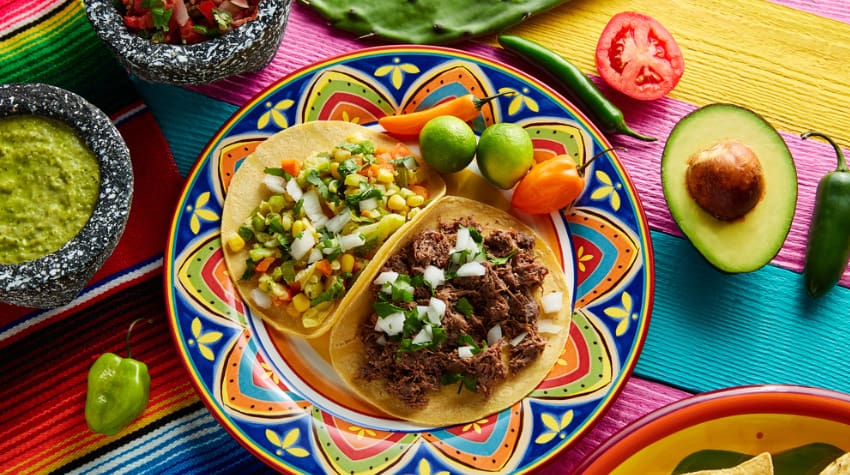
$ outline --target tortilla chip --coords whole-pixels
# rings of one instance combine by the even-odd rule
[[[290,127],[266,139],[240,165],[229,186],[222,211],[221,234],[223,240],[237,232],[240,225],[252,214],[259,203],[271,194],[262,183],[265,169],[280,167],[281,159],[296,159],[303,160],[317,152],[326,152],[355,134],[361,134],[378,148],[392,149],[399,143],[398,139],[350,122],[340,121],[314,121]],[[339,311],[348,307],[347,301],[357,294],[362,281],[370,282],[369,275],[374,267],[370,263],[361,272],[360,277],[348,290],[343,298],[337,300],[326,310],[327,314],[319,325],[309,328],[302,325],[301,319],[288,315],[283,306],[276,306],[266,309],[256,306],[250,294],[256,287],[256,281],[239,281],[245,271],[248,248],[233,253],[227,245],[222,245],[228,271],[240,294],[255,315],[260,316],[274,328],[284,333],[311,338],[318,337],[330,330],[339,315]],[[420,174],[426,178],[422,184],[428,189],[430,198],[435,199],[445,194],[445,184],[438,174],[423,164]],[[383,245],[389,244],[396,235],[401,234],[412,223],[408,222],[396,231]],[[378,250],[376,258],[382,253]]]
[[[724,469],[710,470],[706,470],[688,473],[682,475],[773,475],[774,471],[771,454],[768,452],[764,452],[734,467]]]
[[[349,307],[331,332],[330,345],[331,362],[341,377],[363,399],[392,416],[428,426],[442,426],[474,421],[512,406],[534,390],[550,371],[566,345],[572,313],[570,293],[565,275],[554,252],[539,238],[534,247],[537,260],[550,270],[543,283],[540,296],[555,291],[563,293],[565,304],[557,314],[543,317],[554,322],[561,328],[557,334],[540,334],[549,340],[547,346],[535,361],[515,375],[511,375],[494,388],[489,398],[466,390],[459,393],[457,385],[448,385],[430,395],[425,408],[411,408],[385,391],[383,381],[365,381],[356,377],[364,361],[365,348],[357,333],[361,322],[372,314],[373,293],[363,286],[359,298],[349,301]],[[397,241],[382,254],[387,259],[424,230],[437,228],[439,222],[450,222],[470,215],[484,230],[485,235],[492,229],[515,230],[535,236],[534,231],[506,212],[474,200],[452,196],[445,196],[423,213],[421,218]]]
[[[820,475],[850,475],[850,453],[847,453],[830,463],[824,470],[820,472]]]

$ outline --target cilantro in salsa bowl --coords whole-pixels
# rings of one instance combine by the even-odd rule
[[[156,43],[181,44],[193,44],[221,35],[257,17],[259,0],[117,0],[126,27],[131,31]]]

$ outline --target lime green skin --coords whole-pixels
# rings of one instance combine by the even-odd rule
[[[420,133],[419,145],[421,155],[428,165],[439,173],[455,173],[465,168],[471,163],[475,156],[477,144],[475,134],[471,127],[461,119],[453,116],[439,116],[427,122]],[[443,136],[439,133],[441,128],[447,128],[452,131],[454,140],[450,147],[446,144]]]
[[[497,123],[485,129],[479,140],[476,162],[483,177],[496,186],[505,190],[512,189],[527,172],[534,162],[534,150],[532,141],[529,135],[521,126],[511,123]]]
[[[95,156],[69,126],[49,118],[24,114],[8,116],[0,119],[0,204],[0,263],[16,264],[38,258],[57,250],[81,230],[93,212],[100,188],[100,169]]]
[[[131,358],[122,358],[113,353],[105,353],[98,358],[90,369],[88,376],[88,384],[85,408],[85,420],[92,431],[107,435],[115,435],[139,416],[144,410],[149,400],[150,380],[147,365]]]

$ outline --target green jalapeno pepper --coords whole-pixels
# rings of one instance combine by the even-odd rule
[[[521,56],[546,70],[552,77],[560,82],[567,90],[592,117],[605,133],[615,133],[624,134],[645,141],[656,141],[656,138],[643,135],[636,132],[627,126],[622,111],[606,98],[596,85],[576,66],[556,53],[535,42],[514,35],[500,35],[498,39],[499,44],[504,48]]]
[[[85,420],[92,431],[107,435],[114,435],[138,417],[144,411],[149,399],[150,379],[147,366],[143,363],[132,358],[130,347],[130,333],[139,319],[130,324],[127,335],[127,358],[123,358],[113,353],[106,353],[100,356],[91,367],[88,374],[88,384],[85,408]]]
[[[832,145],[837,155],[837,169],[825,175],[820,181],[817,188],[815,206],[809,230],[804,269],[804,280],[807,291],[811,296],[816,297],[823,295],[838,282],[847,266],[850,255],[850,173],[840,147],[828,136],[820,132],[812,131],[801,134],[802,140],[812,136],[822,138]]]

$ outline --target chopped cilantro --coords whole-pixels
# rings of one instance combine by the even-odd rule
[[[243,274],[240,278],[240,281],[245,281],[250,280],[253,276],[255,272],[256,263],[250,258],[246,260],[246,268]]]
[[[400,312],[404,312],[404,309],[389,302],[380,300],[373,303],[373,308],[378,316],[381,318],[384,318],[391,314]]]
[[[337,170],[339,174],[343,179],[347,176],[357,172],[358,170],[358,165],[354,159],[347,159],[340,162],[338,170]]]
[[[240,237],[247,242],[254,237],[254,233],[253,229],[249,226],[243,224],[239,227],[237,232]]]
[[[354,208],[358,206],[361,201],[372,198],[382,198],[383,194],[381,190],[372,185],[362,181],[357,192],[346,196],[345,201],[350,208]]]
[[[514,250],[507,255],[503,257],[497,257],[489,255],[487,257],[488,261],[495,266],[501,266],[508,262],[518,251]]]
[[[264,169],[264,173],[270,175],[281,177],[288,179],[292,177],[286,171],[281,168],[277,167],[268,167]]]
[[[446,385],[450,385],[458,382],[458,392],[459,394],[464,387],[467,389],[474,392],[477,382],[477,378],[471,376],[458,373],[444,373],[441,377],[441,384]]]
[[[455,304],[455,308],[460,312],[467,318],[471,316],[474,310],[472,305],[466,297],[461,297]]]
[[[310,305],[315,306],[324,302],[331,302],[342,296],[345,292],[345,288],[342,279],[335,277],[330,287],[326,290],[320,293],[316,298],[312,299]]]

